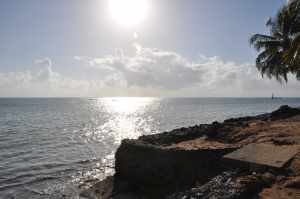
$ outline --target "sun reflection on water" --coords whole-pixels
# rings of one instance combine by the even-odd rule
[[[117,98],[106,98],[98,99],[97,103],[98,107],[109,115],[108,120],[104,124],[99,127],[99,131],[102,135],[112,137],[115,144],[119,144],[122,139],[129,138],[136,138],[143,133],[150,133],[151,129],[150,125],[152,118],[144,114],[151,105],[155,100],[155,98],[144,98],[122,97]]]
[[[104,101],[102,101],[107,109],[108,112],[128,115],[131,114],[139,112],[137,111],[144,112],[148,105],[149,105],[153,102],[154,98],[148,98],[128,97],[119,97],[117,98],[104,98]]]
[[[92,168],[83,171],[76,176],[73,181],[81,186],[88,186],[95,181],[100,180],[109,175],[113,175],[114,171],[114,153],[122,140],[126,138],[136,138],[143,134],[156,133],[156,122],[150,114],[153,110],[159,108],[159,100],[155,98],[144,98],[122,97],[116,98],[96,98],[88,100],[89,106],[89,114],[85,116],[88,117],[88,121],[80,131],[81,139],[86,145],[91,152],[91,156],[93,159]]]

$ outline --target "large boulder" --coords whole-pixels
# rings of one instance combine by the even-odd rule
[[[190,187],[196,183],[203,183],[224,170],[221,161],[222,156],[236,149],[236,146],[224,145],[220,144],[219,148],[215,146],[211,148],[206,146],[205,148],[188,149],[176,147],[165,147],[146,143],[139,140],[130,140],[123,140],[121,145],[116,152],[115,161],[115,177],[121,180],[126,180],[132,188],[138,191],[154,198],[161,198],[167,194],[186,189],[188,187]]]

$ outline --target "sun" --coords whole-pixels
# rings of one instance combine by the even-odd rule
[[[148,0],[109,0],[109,7],[110,13],[114,21],[122,25],[127,26],[135,26],[141,23],[146,17],[148,13],[149,7]]]

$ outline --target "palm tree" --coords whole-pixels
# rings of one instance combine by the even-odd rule
[[[281,8],[278,12],[276,18],[271,18],[267,21],[266,25],[270,30],[270,35],[257,34],[253,35],[250,39],[250,43],[259,53],[256,59],[256,66],[262,75],[266,75],[270,78],[275,77],[279,81],[285,80],[287,82],[288,78],[287,77],[288,73],[294,73],[300,81],[300,0],[294,0],[287,5]]]

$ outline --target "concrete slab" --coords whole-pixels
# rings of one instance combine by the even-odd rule
[[[248,145],[243,147],[231,153],[224,156],[222,157],[227,160],[232,160],[239,161],[247,163],[254,163],[252,164],[267,166],[275,168],[281,168],[298,153],[300,149],[298,145],[287,145],[281,146],[283,145],[265,144],[250,144]]]

